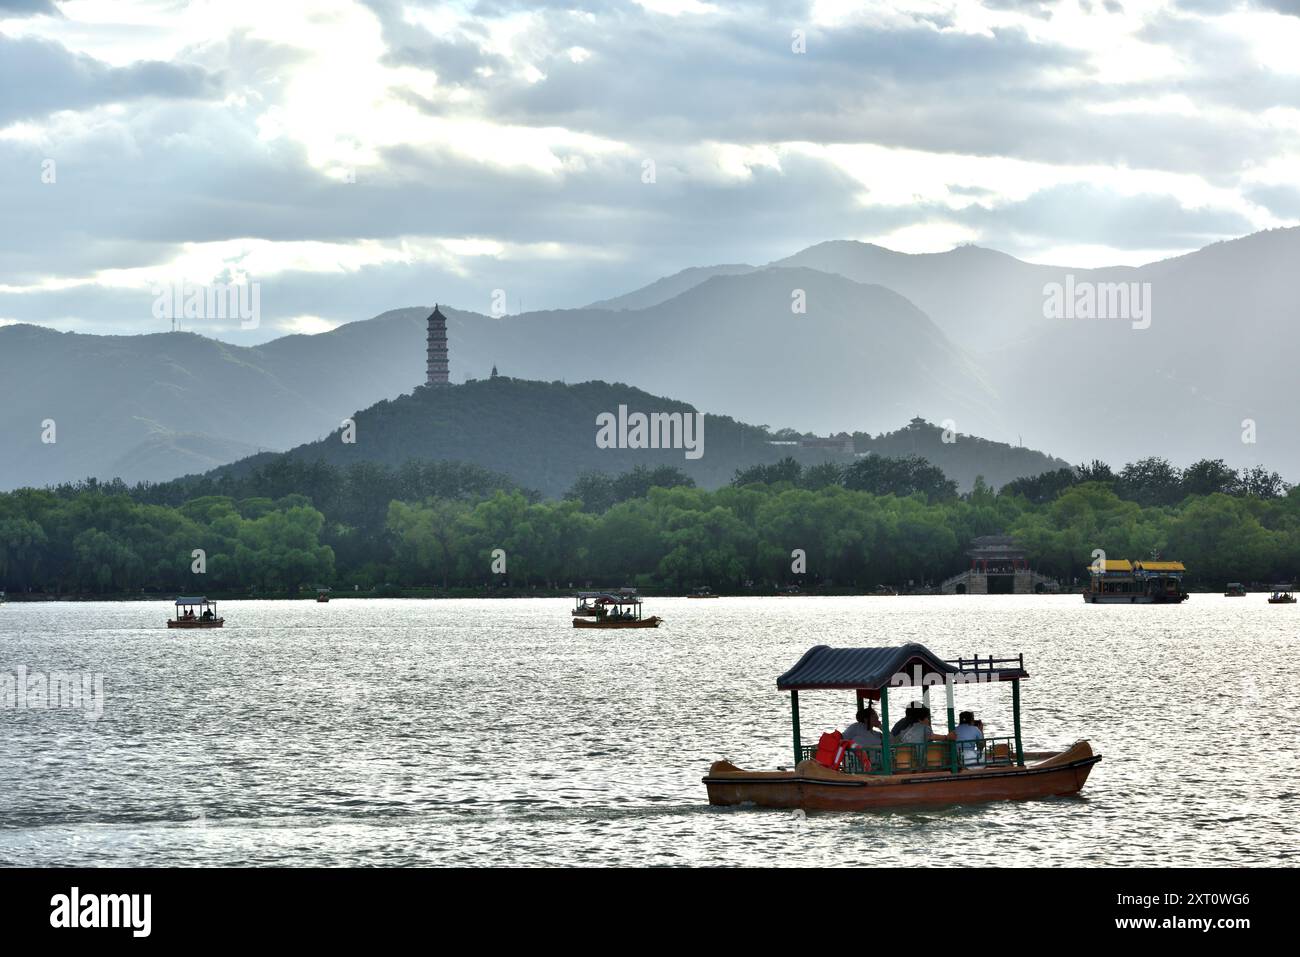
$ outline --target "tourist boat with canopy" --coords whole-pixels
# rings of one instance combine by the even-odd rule
[[[1224,596],[1227,597],[1247,597],[1247,592],[1243,584],[1236,582],[1231,582],[1226,585]]]
[[[720,597],[706,586],[702,586],[686,597],[693,599],[712,599]]]
[[[1273,592],[1267,601],[1271,604],[1295,604],[1297,600],[1294,594],[1295,585],[1279,585],[1274,587]]]
[[[1130,562],[1126,560],[1100,560],[1087,566],[1091,579],[1083,594],[1085,602],[1100,604],[1120,603],[1127,604],[1172,604],[1186,601],[1189,597],[1182,584],[1186,569],[1182,562],[1150,560]]]
[[[1007,659],[983,658],[943,660],[918,643],[896,647],[840,648],[816,645],[777,680],[777,689],[790,693],[794,766],[773,771],[748,771],[724,760],[713,764],[704,780],[710,804],[849,811],[913,805],[941,805],[1073,795],[1083,787],[1093,766],[1102,760],[1083,739],[1060,752],[1025,753],[1021,735],[1020,682],[1028,677],[1022,656]],[[948,729],[956,729],[955,690],[960,684],[1011,682],[1013,734],[971,741],[935,740],[914,744],[902,743],[889,734],[890,690],[905,687],[912,694],[918,685],[927,708],[931,687],[945,688]],[[824,735],[816,747],[802,743],[799,721],[799,693],[824,690],[853,692],[860,711],[865,701],[880,702],[881,744],[863,749],[826,746],[837,741],[839,732]]]
[[[574,616],[572,621],[574,628],[657,628],[663,620],[657,616],[643,617],[642,601],[633,594],[604,594],[590,600],[597,613],[592,617]]]
[[[224,624],[224,618],[218,616],[216,602],[200,597],[184,597],[176,599],[176,619],[168,621],[168,628],[221,628]]]

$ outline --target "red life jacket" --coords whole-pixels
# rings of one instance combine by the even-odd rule
[[[840,731],[824,732],[820,737],[818,747],[814,757],[819,764],[832,769],[839,770],[842,765],[846,748]]]
[[[871,757],[869,751],[861,746],[856,744],[849,744],[848,747],[852,748],[856,753],[864,771],[870,771],[872,767]]]

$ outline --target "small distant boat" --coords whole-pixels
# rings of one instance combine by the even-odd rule
[[[719,596],[706,587],[702,587],[697,589],[691,594],[686,597],[696,599],[707,599],[718,598]]]
[[[176,603],[176,618],[167,622],[168,628],[182,628],[186,629],[205,628],[221,628],[224,624],[224,618],[218,616],[216,602],[201,598],[177,598]]]
[[[1103,759],[1082,739],[1062,751],[1029,753],[1022,748],[1019,682],[1027,677],[1022,657],[942,660],[920,644],[912,643],[896,647],[854,648],[812,647],[791,669],[777,679],[777,689],[791,693],[794,768],[751,772],[724,760],[713,763],[704,779],[710,805],[752,805],[775,808],[856,811],[915,805],[945,805],[1072,795],[1082,789],[1093,766]],[[940,739],[904,744],[886,731],[874,745],[850,746],[837,731],[823,735],[817,747],[804,746],[799,733],[799,691],[831,690],[855,695],[860,711],[866,698],[880,703],[880,727],[889,729],[889,690],[899,688],[899,679],[922,687],[927,709],[931,685],[945,690],[949,730],[955,729],[954,688],[969,681],[1010,681],[1014,735],[963,740]]]
[[[633,594],[606,594],[592,600],[592,604],[597,611],[593,617],[574,616],[572,622],[574,628],[657,628],[663,619],[657,616],[643,617],[642,601]]]
[[[1231,582],[1227,584],[1224,595],[1226,597],[1246,597],[1247,593],[1245,587],[1241,583],[1235,582]]]
[[[328,603],[330,600],[330,589],[326,588],[317,588],[318,593],[316,599],[316,603]]]
[[[1273,604],[1294,604],[1298,601],[1294,595],[1294,585],[1287,585],[1283,586],[1275,586],[1272,595],[1268,598],[1268,603]]]

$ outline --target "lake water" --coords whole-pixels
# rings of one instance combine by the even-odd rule
[[[103,715],[94,721],[75,709],[0,709],[0,863],[30,865],[892,865],[1296,865],[1300,845],[1300,689],[1287,664],[1297,648],[1300,606],[1268,606],[1261,594],[1238,600],[1199,594],[1181,606],[1089,606],[1076,596],[650,599],[646,609],[667,619],[658,631],[574,630],[567,600],[225,602],[223,631],[168,632],[166,603],[16,603],[0,606],[0,673],[91,672],[104,676]],[[743,767],[769,768],[790,763],[788,696],[776,692],[774,679],[812,645],[883,645],[915,640],[945,657],[1024,653],[1030,679],[1022,684],[1026,750],[1057,749],[1085,736],[1104,757],[1079,797],[940,809],[839,814],[709,807],[701,779],[713,759],[726,757]],[[803,739],[852,720],[851,693],[801,694]],[[958,705],[981,711],[989,734],[1011,734],[1009,684],[958,689]]]

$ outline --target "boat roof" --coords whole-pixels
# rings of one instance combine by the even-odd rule
[[[181,597],[176,599],[176,606],[187,605],[191,605],[212,604],[204,597]]]
[[[809,649],[792,668],[777,678],[778,690],[859,689],[873,691],[893,685],[894,675],[905,674],[915,683],[918,665],[922,683],[932,676],[941,676],[979,674],[989,681],[1028,677],[1021,658],[1003,659],[984,658],[944,660],[919,643],[909,643],[899,646],[847,648],[837,648],[821,645]]]
[[[1127,560],[1123,559],[1115,560],[1107,559],[1104,563],[1104,572],[1129,572],[1133,570],[1133,565]],[[1086,567],[1091,571],[1096,571],[1098,562],[1091,562]]]
[[[1176,571],[1181,572],[1186,571],[1184,563],[1176,561],[1138,561],[1133,563],[1135,569],[1149,571]]]

